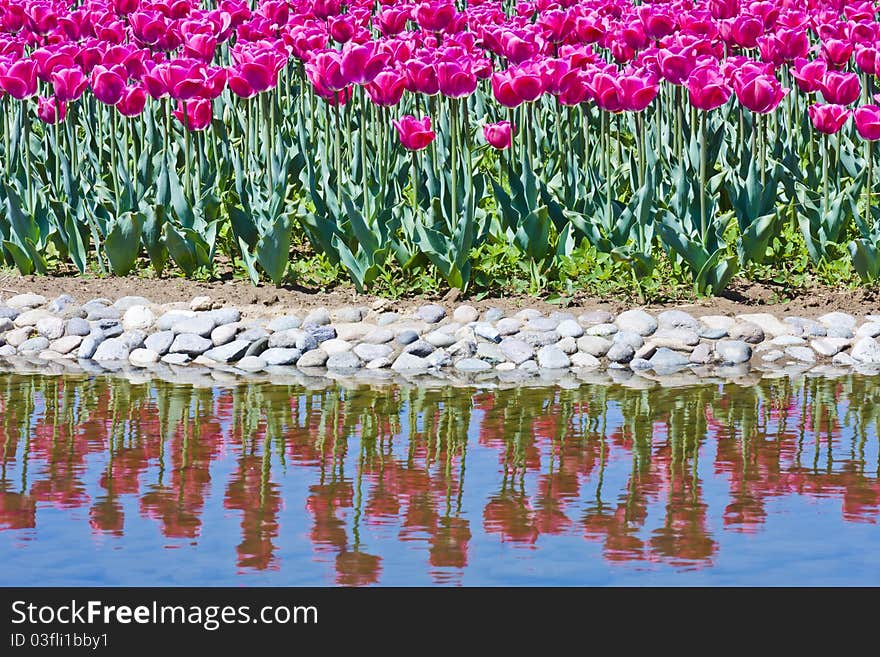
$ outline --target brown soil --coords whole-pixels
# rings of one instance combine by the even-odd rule
[[[24,292],[38,293],[50,298],[66,292],[81,302],[98,297],[114,299],[127,295],[141,295],[159,304],[190,301],[194,296],[207,295],[218,304],[238,306],[246,315],[275,315],[286,311],[324,306],[331,309],[351,305],[363,305],[385,310],[404,310],[425,302],[436,302],[450,308],[466,301],[481,310],[495,305],[510,311],[530,307],[549,312],[563,307],[571,310],[600,309],[616,312],[639,305],[637,300],[606,300],[579,295],[565,303],[549,303],[544,299],[528,296],[470,298],[466,295],[459,298],[454,290],[442,298],[414,297],[384,301],[373,295],[358,295],[353,288],[319,292],[263,284],[256,286],[245,280],[202,282],[172,277],[161,278],[121,277],[96,278],[75,276],[21,276],[14,274],[0,274],[0,299]],[[779,316],[792,315],[815,317],[830,311],[843,311],[857,316],[872,313],[880,313],[880,294],[874,289],[856,289],[811,288],[796,294],[790,299],[781,301],[775,288],[759,284],[738,285],[721,297],[646,305],[647,309],[657,311],[670,308],[679,308],[695,314],[714,314],[733,315],[742,313],[769,312]]]

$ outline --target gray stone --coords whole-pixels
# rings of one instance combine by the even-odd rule
[[[125,330],[142,330],[146,331],[152,327],[156,320],[154,313],[147,306],[141,306],[135,305],[128,308],[122,318],[122,325]]]
[[[87,314],[86,319],[90,321],[96,321],[108,319],[115,319],[117,320],[121,318],[122,314],[120,310],[111,306],[100,306],[88,311]]]
[[[770,344],[781,347],[798,346],[806,345],[806,341],[802,337],[791,335],[781,335],[770,340]]]
[[[102,335],[98,334],[91,334],[84,337],[77,352],[77,357],[81,359],[92,359],[97,350],[98,347],[104,339]]]
[[[619,330],[616,324],[609,323],[599,324],[593,325],[586,329],[585,333],[588,335],[601,337],[610,336],[616,334]]]
[[[832,360],[832,364],[840,366],[845,366],[850,367],[856,364],[856,362],[849,353],[841,352],[834,356]]]
[[[211,342],[215,347],[226,344],[234,340],[238,331],[238,325],[234,323],[218,326],[213,329],[210,335]]]
[[[6,343],[14,347],[18,347],[32,336],[33,332],[33,327],[28,326],[28,327],[17,328],[7,332],[4,337]]]
[[[519,319],[513,318],[504,318],[499,320],[496,325],[496,329],[501,336],[506,336],[513,335],[519,332],[522,327],[522,323]]]
[[[231,307],[227,307],[208,311],[203,314],[215,321],[216,326],[220,326],[237,323],[241,320],[241,313],[237,308]]]
[[[428,363],[424,358],[407,353],[403,353],[391,364],[391,369],[398,371],[415,371],[426,370],[428,367]]]
[[[690,314],[683,311],[673,309],[661,312],[657,317],[658,329],[684,329],[695,332],[699,331],[700,327],[700,322]]]
[[[525,341],[532,346],[536,348],[556,344],[559,338],[555,331],[540,332],[534,331],[521,331],[516,337]]]
[[[268,364],[261,356],[245,356],[235,364],[237,368],[246,371],[259,371],[265,369]]]
[[[120,361],[128,359],[130,351],[124,341],[118,338],[109,338],[100,343],[92,358],[97,361]]]
[[[209,337],[216,325],[215,319],[203,314],[192,317],[182,319],[176,322],[172,325],[171,330],[176,334],[193,334],[205,338]]]
[[[748,343],[742,340],[735,340],[731,339],[718,341],[715,346],[715,352],[718,359],[725,364],[738,364],[748,362],[751,357],[751,348]]]
[[[265,337],[262,337],[250,343],[244,354],[245,357],[250,356],[258,356],[260,355],[269,348],[269,338]]]
[[[307,333],[313,337],[319,344],[327,340],[333,339],[337,337],[336,331],[334,327],[327,325],[312,325],[307,322],[304,326]]]
[[[322,350],[331,357],[336,354],[351,350],[353,346],[350,342],[336,338],[324,341],[321,345]]]
[[[82,337],[88,335],[91,331],[90,324],[85,319],[76,317],[68,320],[65,327],[65,334],[68,335],[80,336]]]
[[[712,362],[713,354],[713,349],[711,344],[707,343],[701,343],[694,348],[689,357],[690,362],[698,364],[708,364]]]
[[[787,346],[784,351],[787,356],[801,362],[810,363],[814,363],[816,359],[815,353],[809,347],[801,346]]]
[[[385,344],[361,343],[353,348],[354,353],[365,362],[369,362],[381,358],[388,358],[393,352],[393,348]]]
[[[634,349],[638,349],[644,345],[644,338],[639,334],[635,332],[626,330],[622,330],[612,336],[612,343],[622,343],[631,345]]]
[[[650,359],[651,365],[656,372],[676,370],[684,368],[690,364],[689,358],[681,353],[665,347],[659,347]]]
[[[556,343],[556,347],[560,349],[565,353],[570,356],[578,351],[577,343],[574,337],[564,337]]]
[[[297,364],[300,367],[320,367],[324,366],[328,359],[328,355],[321,349],[313,349],[303,353]]]
[[[627,363],[632,360],[635,354],[635,348],[632,344],[622,341],[614,342],[606,354],[609,361],[620,363]]]
[[[326,308],[320,307],[313,310],[306,315],[303,323],[317,326],[321,326],[330,324],[331,320],[329,313]]]
[[[187,354],[181,353],[170,353],[161,357],[160,361],[167,364],[176,365],[184,365],[188,363],[191,359]]]
[[[770,363],[775,362],[783,358],[785,354],[782,350],[776,349],[771,349],[762,354],[761,357],[762,361]]]
[[[294,315],[284,315],[271,320],[266,326],[267,329],[272,332],[277,332],[300,328],[302,324],[302,320],[298,317]]]
[[[39,320],[51,316],[45,309],[34,309],[32,310],[26,310],[20,313],[13,322],[16,327],[35,326]]]
[[[5,318],[13,321],[21,312],[17,309],[11,308],[4,305],[0,305],[0,318]]]
[[[45,317],[38,320],[35,326],[36,332],[51,341],[59,338],[64,335],[65,321],[59,318],[51,316]]]
[[[126,311],[133,306],[139,305],[140,306],[149,306],[152,302],[147,298],[140,296],[123,296],[114,302],[112,306],[122,312]]]
[[[690,351],[690,349],[684,349],[680,346],[671,346],[674,345],[681,345],[685,347],[693,347],[700,343],[700,338],[696,331],[681,328],[683,329],[660,329],[652,335],[650,339],[659,347],[666,346],[673,349]]]
[[[614,320],[614,315],[607,311],[603,310],[594,310],[585,312],[578,317],[578,320],[581,324],[590,326],[604,324],[613,324]]]
[[[646,312],[639,309],[633,309],[622,312],[616,319],[615,323],[621,331],[631,331],[643,336],[650,335],[656,331],[658,327],[657,321]]]
[[[517,366],[517,369],[522,371],[529,372],[536,372],[539,370],[539,366],[535,360],[529,360],[524,362]]]
[[[127,345],[130,350],[143,347],[145,342],[146,334],[142,331],[133,330],[121,334],[120,339]]]
[[[340,309],[335,313],[335,321],[343,323],[355,323],[363,321],[364,318],[368,312],[367,308],[361,306],[359,307],[348,307]]]
[[[740,341],[752,344],[758,344],[764,340],[765,334],[763,330],[759,325],[749,321],[742,321],[737,323],[727,331],[730,341]]]
[[[612,345],[611,341],[598,336],[586,335],[577,340],[577,346],[580,351],[598,358],[605,356]]]
[[[179,333],[175,338],[170,348],[171,353],[184,353],[192,356],[196,356],[206,352],[213,347],[212,343],[209,339],[193,333]]]
[[[852,348],[850,354],[855,361],[872,364],[876,363],[880,363],[880,345],[874,338],[864,337],[857,341]]]
[[[577,321],[569,319],[569,320],[562,320],[556,328],[556,332],[562,337],[566,337],[579,338],[584,335],[584,329]]]
[[[810,344],[813,349],[822,356],[831,357],[835,356],[850,344],[850,340],[842,338],[830,338],[826,337],[812,340]]]
[[[366,363],[365,368],[370,370],[381,369],[387,368],[391,366],[392,362],[391,358],[380,358],[373,360]]]
[[[558,319],[546,317],[536,317],[527,321],[526,326],[526,330],[541,332],[549,332],[553,331],[555,332],[560,322]]]
[[[453,359],[452,355],[446,349],[437,349],[424,359],[430,368],[441,368],[452,364]]]
[[[222,363],[226,363],[238,360],[246,355],[246,352],[250,345],[249,341],[239,340],[234,341],[215,347],[204,352],[205,356],[216,362]]]
[[[853,331],[850,327],[841,325],[827,327],[826,336],[836,338],[852,339],[854,335]]]
[[[265,338],[269,338],[270,334],[266,329],[258,326],[252,326],[243,330],[236,336],[237,338],[251,342]]]
[[[83,309],[87,312],[95,308],[102,307],[106,307],[112,305],[112,300],[105,298],[96,298],[90,300],[83,305]]]
[[[448,347],[456,342],[455,336],[443,331],[436,330],[429,333],[425,336],[424,340],[435,347]]]
[[[553,345],[547,345],[538,350],[537,355],[537,361],[539,366],[546,369],[564,369],[570,367],[571,363],[568,355],[558,347]]]
[[[14,295],[5,301],[5,305],[11,308],[19,310],[38,307],[44,305],[47,301],[45,297],[41,295],[29,293]]]
[[[399,314],[395,312],[383,312],[378,316],[377,321],[378,326],[382,327],[386,326],[395,322],[399,319]]]
[[[483,360],[493,365],[508,360],[500,348],[500,346],[494,343],[480,342],[477,346],[475,357],[479,359]]]
[[[4,317],[0,317],[0,333],[4,333],[10,330],[14,327],[13,321],[8,318]]]
[[[630,368],[634,371],[644,371],[649,370],[653,368],[651,361],[644,358],[634,357],[628,364]]]
[[[121,324],[118,320],[108,318],[94,322],[93,328],[96,328],[102,332],[105,338],[117,337],[123,334],[123,330]]]
[[[347,370],[358,369],[362,367],[363,363],[353,351],[347,350],[348,351],[339,352],[329,356],[325,364],[328,369],[337,370]]]
[[[268,365],[278,366],[291,365],[296,364],[302,354],[299,350],[286,348],[272,348],[266,350],[259,356],[264,359]]]
[[[0,357],[6,358],[12,356],[14,356],[17,352],[16,348],[9,345],[2,345],[0,348]]]
[[[171,330],[176,323],[184,319],[196,316],[194,312],[187,310],[176,310],[167,312],[160,316],[156,323],[156,328],[161,331],[167,330]]]
[[[518,368],[514,363],[505,361],[495,365],[495,370],[501,372],[505,372],[515,370]]]
[[[504,310],[497,307],[493,307],[484,312],[483,320],[489,322],[496,322],[500,320],[504,317]]]
[[[420,307],[416,312],[416,317],[428,324],[434,324],[440,322],[446,315],[445,309],[443,307],[436,304],[427,304]]]
[[[601,366],[601,361],[594,356],[586,352],[578,352],[571,355],[570,359],[572,367],[584,369],[595,369]]]
[[[190,305],[190,309],[194,311],[207,311],[211,310],[212,306],[212,299],[208,296],[196,296],[191,300]]]
[[[309,333],[302,333],[296,338],[294,345],[277,345],[277,346],[290,347],[292,346],[304,353],[317,349],[319,345],[319,341],[314,336]],[[269,341],[269,346],[276,346],[272,344],[270,336]]]
[[[18,346],[18,353],[30,353],[42,351],[48,349],[50,343],[48,339],[43,336],[37,336],[26,340]]]
[[[633,360],[640,359],[650,359],[656,352],[659,347],[655,344],[652,339],[646,343],[640,348],[636,350]]]
[[[875,322],[868,322],[860,326],[855,333],[856,337],[869,337],[874,338],[880,335],[880,322]]]
[[[429,343],[423,340],[418,340],[405,347],[404,352],[416,356],[424,358],[434,351],[435,347]]]
[[[788,334],[790,335],[803,333],[790,324],[781,321],[776,317],[768,313],[753,313],[751,314],[742,314],[737,316],[737,320],[750,322],[760,327],[764,334],[772,338]]]
[[[724,331],[728,331],[735,325],[736,321],[734,318],[722,315],[704,315],[699,318],[700,322],[708,328],[717,329],[723,329]]]
[[[541,316],[541,312],[533,308],[525,308],[515,313],[514,317],[526,322],[530,320]]]
[[[477,321],[479,317],[479,312],[473,306],[467,305],[460,305],[453,311],[453,320],[461,324],[466,324]]]
[[[378,327],[364,336],[362,342],[366,344],[377,345],[382,345],[392,341],[394,338],[393,332],[389,329],[382,327]]]
[[[396,340],[399,344],[403,345],[407,345],[411,344],[415,342],[419,339],[419,334],[415,330],[407,329],[402,331],[397,335]]]
[[[728,336],[728,329],[717,327],[713,328],[713,327],[704,326],[698,331],[698,335],[700,338],[714,340],[721,339]]]
[[[460,357],[469,357],[475,355],[478,346],[474,340],[463,339],[458,341],[447,350],[452,355]]]
[[[59,314],[63,312],[75,303],[75,299],[69,294],[61,294],[48,304],[47,309],[50,313]]]
[[[479,337],[490,342],[497,343],[501,341],[502,337],[499,331],[489,323],[480,323],[474,326],[474,333]]]
[[[837,326],[843,326],[849,328],[850,330],[854,330],[857,322],[856,318],[849,314],[841,312],[832,312],[823,315],[817,318],[818,322],[829,328]]]
[[[136,367],[147,367],[159,361],[160,355],[151,349],[141,348],[140,349],[136,349],[129,354],[129,362]]]
[[[146,348],[156,352],[161,356],[166,354],[170,348],[172,343],[174,340],[174,333],[169,330],[165,331],[161,331],[151,334],[145,338],[144,344]]]
[[[279,330],[268,337],[268,346],[271,348],[291,348],[296,347],[298,340],[308,335],[303,331],[297,328]],[[313,344],[312,348],[317,348],[317,342],[313,337],[309,336]]]
[[[465,358],[458,360],[455,364],[455,368],[460,371],[467,372],[476,372],[492,370],[493,366],[490,363],[476,358]]]

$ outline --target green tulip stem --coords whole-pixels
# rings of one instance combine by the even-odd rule
[[[609,124],[607,111],[602,111],[602,126],[604,149],[604,156],[605,162],[604,171],[606,194],[606,225],[610,227],[612,219],[612,201],[611,178],[611,148],[609,134]]]
[[[707,182],[707,157],[706,126],[706,119],[707,111],[702,111],[700,117],[700,216],[701,236],[705,243],[707,231],[706,192]]]
[[[451,195],[451,214],[450,219],[454,220],[458,216],[457,207],[457,180],[458,158],[458,132],[457,128],[458,122],[458,115],[457,100],[453,98],[450,101],[450,153]]]
[[[25,157],[25,167],[26,189],[25,196],[28,203],[28,211],[34,212],[34,204],[32,199],[33,187],[31,183],[31,162],[30,139],[30,119],[27,114],[28,102],[21,102],[20,119],[23,125],[23,145]]]
[[[823,211],[823,216],[827,216],[828,208],[828,158],[829,142],[828,135],[824,133],[823,138],[822,169],[822,179],[823,201],[822,209]]]
[[[360,123],[358,127],[360,147],[360,163],[364,213],[365,216],[369,216],[369,196],[367,190],[367,173],[366,132],[367,115],[366,106],[365,92],[362,86],[359,91],[360,108]]]
[[[110,153],[111,177],[111,181],[115,199],[117,212],[119,212],[120,202],[117,166],[116,122],[116,110],[110,110],[111,124],[111,137],[109,147]]]
[[[869,140],[867,142],[867,171],[866,194],[866,200],[865,223],[866,227],[870,228],[873,224],[871,214],[872,189],[873,179],[873,141]]]

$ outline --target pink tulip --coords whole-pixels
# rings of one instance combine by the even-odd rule
[[[748,109],[757,113],[768,113],[776,108],[790,89],[783,89],[777,79],[769,74],[763,73],[743,78],[735,78],[734,90],[740,103]]]
[[[705,111],[711,111],[725,104],[730,97],[732,92],[725,79],[718,69],[708,66],[704,66],[694,69],[686,82],[690,103],[696,108]]]
[[[757,46],[757,38],[764,34],[764,26],[761,20],[753,16],[742,15],[734,19],[732,30],[732,36],[735,43],[740,46],[746,48],[753,48]]]
[[[825,59],[831,64],[840,67],[848,62],[853,52],[853,44],[847,41],[835,39],[831,39],[822,43],[822,52]]]
[[[384,36],[393,36],[401,33],[406,29],[406,25],[411,15],[409,10],[400,9],[392,7],[383,7],[382,11],[374,17],[374,21]]]
[[[650,4],[638,6],[638,14],[640,19],[646,36],[653,40],[658,40],[670,34],[675,30],[676,22],[672,15]]]
[[[818,90],[827,71],[827,64],[824,60],[820,59],[809,62],[804,59],[799,59],[795,61],[795,65],[790,71],[795,80],[798,87],[805,93],[810,93]]]
[[[739,10],[739,0],[709,0],[707,4],[712,17],[716,19],[727,19],[732,18],[738,14]]]
[[[313,57],[310,61],[305,64],[306,74],[312,84],[316,86],[320,86],[331,91],[341,90],[347,86],[347,82],[345,78],[342,74],[341,63],[341,58],[336,50],[333,50],[325,52],[319,53]]]
[[[880,69],[878,65],[878,60],[880,56],[876,47],[871,47],[859,46],[855,52],[855,61],[858,68],[862,71],[870,75],[876,75]]]
[[[851,114],[851,110],[841,105],[831,104],[813,104],[808,107],[808,112],[814,128],[819,132],[825,134],[834,134],[839,131],[849,118]]]
[[[415,12],[415,19],[422,28],[429,31],[438,32],[446,30],[453,21],[457,13],[455,5],[450,3],[435,2],[424,2],[418,5]]]
[[[501,150],[510,147],[512,142],[512,136],[514,129],[513,125],[508,121],[501,121],[499,122],[486,124],[482,127],[485,139],[493,148]]]
[[[401,143],[406,149],[414,151],[420,150],[426,147],[436,138],[436,134],[431,128],[431,122],[429,117],[425,117],[420,120],[411,115],[405,115],[400,119],[392,122],[399,134]]]
[[[407,89],[415,93],[419,93],[427,95],[434,95],[439,93],[439,83],[436,68],[433,64],[416,59],[409,59],[403,66],[406,76]]]
[[[437,75],[439,90],[443,95],[452,98],[459,98],[469,95],[475,91],[477,84],[477,79],[474,73],[457,62],[449,61],[443,61],[437,64]]]
[[[212,104],[210,100],[204,99],[196,99],[179,103],[174,112],[176,118],[185,124],[186,128],[191,131],[200,131],[205,129],[211,124],[212,116]]]
[[[593,99],[600,108],[607,111],[616,112],[623,110],[623,92],[616,78],[609,74],[601,72],[594,75],[588,84]]]
[[[406,82],[405,77],[396,71],[392,70],[387,70],[381,72],[370,82],[364,86],[372,102],[381,106],[392,106],[398,104],[402,97]]]
[[[858,99],[861,92],[861,85],[858,75],[854,73],[844,73],[836,71],[828,71],[820,85],[821,93],[826,102],[839,105],[847,105],[853,103]]]
[[[642,76],[632,75],[622,77],[619,81],[621,90],[621,94],[623,109],[627,111],[640,112],[647,108],[656,97],[659,91],[659,87],[656,81]]]
[[[38,103],[37,114],[39,119],[45,123],[50,124],[54,124],[58,122],[63,121],[66,115],[66,103],[54,97],[38,97]]]
[[[102,65],[98,65],[93,69],[91,80],[91,86],[95,97],[103,103],[110,105],[114,105],[120,101],[124,93],[127,75],[123,67],[115,66],[112,68],[107,68]]]
[[[696,65],[696,59],[690,51],[686,50],[677,53],[666,50],[661,50],[658,54],[658,60],[660,72],[664,79],[674,84],[679,85],[683,85]]]
[[[117,110],[124,116],[131,117],[141,114],[145,106],[146,100],[146,94],[144,88],[140,86],[132,86],[126,88],[123,93],[122,97],[116,105]]]
[[[58,70],[52,72],[51,77],[56,99],[63,102],[78,100],[88,85],[88,81],[86,77],[79,68],[72,67]]]
[[[867,140],[872,141],[880,140],[880,108],[876,105],[864,105],[856,109],[853,114],[855,122],[856,128],[861,137]]]
[[[347,84],[365,84],[373,80],[386,65],[390,58],[388,54],[378,51],[375,40],[364,44],[346,43],[342,50],[341,73]]]
[[[806,57],[810,46],[807,32],[804,28],[781,30],[777,33],[778,49],[779,54],[783,60],[791,62],[799,58]]]
[[[37,90],[36,62],[30,59],[20,59],[0,73],[0,88],[18,101],[35,94]]]

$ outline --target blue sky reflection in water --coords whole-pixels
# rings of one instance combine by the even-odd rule
[[[474,389],[322,384],[317,387],[244,383],[234,387],[199,388],[156,381],[136,384],[109,377],[68,378],[0,373],[0,554],[3,585],[557,585],[880,584],[880,490],[877,422],[880,417],[880,385],[869,376],[766,378],[750,386],[712,383],[686,388],[603,386]]]

